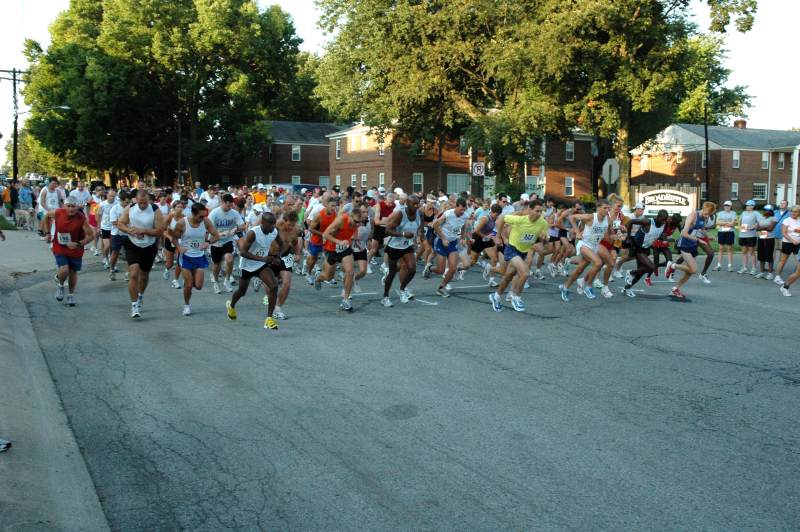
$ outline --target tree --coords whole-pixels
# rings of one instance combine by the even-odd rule
[[[18,141],[18,165],[20,174],[34,173],[46,175],[69,176],[86,173],[86,169],[81,167],[72,161],[58,156],[45,149],[25,128],[19,132]],[[5,146],[6,160],[10,162],[13,158],[13,140],[8,140]]]

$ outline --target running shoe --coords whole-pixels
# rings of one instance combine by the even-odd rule
[[[773,280],[774,283],[778,285],[782,285],[784,282],[780,275],[776,275]]]
[[[613,273],[613,277],[619,279],[623,278],[623,274],[618,270],[614,269],[612,275]]]
[[[500,301],[500,297],[498,296],[496,292],[491,292],[489,295],[489,299],[493,309],[496,312],[501,312],[502,310],[502,306]]]
[[[66,298],[66,302],[68,306],[73,307],[77,304],[76,303],[73,294],[67,294]]]
[[[596,299],[596,296],[592,288],[587,286],[584,290],[583,292],[586,297],[591,300]]]
[[[562,284],[560,285],[559,286],[560,296],[563,302],[568,302],[570,301],[570,291]]]
[[[711,282],[706,275],[700,274],[698,274],[698,278],[705,284],[711,284]]]
[[[387,307],[392,307],[393,305],[390,298],[388,297],[383,297],[381,301],[382,306]]]
[[[237,313],[235,308],[231,306],[231,301],[229,300],[225,302],[227,314],[228,319],[233,321],[237,319]]]
[[[332,279],[328,281],[323,281],[326,285],[333,286],[339,285],[336,279]]]
[[[783,286],[781,286],[780,289],[781,294],[786,297],[791,297],[791,295],[792,295],[787,287]]]
[[[308,275],[307,277],[306,275],[306,281],[308,285],[313,286],[314,284],[314,278],[312,275]]]
[[[538,280],[544,280],[545,278],[544,274],[539,270],[536,270],[535,275],[534,273],[534,278]]]
[[[273,317],[276,319],[281,320],[285,320],[287,319],[286,315],[282,312],[281,308],[276,306],[276,307],[273,313]]]
[[[451,292],[453,288],[452,287],[450,283],[449,282],[446,286],[445,284],[445,289],[449,292],[450,290]]]
[[[671,278],[673,273],[675,269],[674,267],[674,263],[672,261],[668,261],[666,265],[665,274],[664,274],[667,279]]]
[[[404,290],[396,289],[396,293],[399,295],[401,303],[405,303],[404,304],[409,302],[409,300],[408,296]]]
[[[586,287],[585,280],[581,277],[582,278],[578,278],[576,282],[577,286],[577,291],[579,294],[583,294]]]
[[[458,269],[455,276],[455,279],[459,281],[463,281],[464,279],[465,270],[461,269]]]
[[[562,277],[566,275],[566,271],[563,263],[559,263],[556,268],[557,270],[557,274]]]
[[[512,295],[512,307],[515,311],[519,312],[523,312],[525,310],[525,306],[524,302],[520,296],[518,296],[514,295],[513,297]]]
[[[732,264],[729,264],[727,268],[728,273],[729,272],[733,272],[733,268]]]
[[[226,292],[230,293],[233,292],[233,287],[229,280],[226,279],[223,283],[223,286]]]
[[[757,273],[757,272],[756,268],[752,268],[749,273],[750,273],[751,276],[755,276]]]
[[[262,282],[259,277],[254,277],[253,282],[253,286],[254,290],[259,290],[262,284]],[[310,284],[313,284],[313,280],[312,283]]]
[[[353,286],[353,292],[357,294],[358,294],[362,292],[362,290],[358,282],[356,281],[354,281]]]
[[[215,279],[213,282],[212,280],[213,289],[215,294],[221,294],[221,290],[219,284]]]
[[[228,282],[231,286],[235,286],[239,283],[238,282],[234,276],[232,276],[228,278]]]
[[[772,280],[774,277],[773,273],[771,272],[769,272],[763,277],[767,280]]]
[[[430,279],[431,275],[431,266],[430,264],[426,264],[423,271],[423,278],[428,279]]]
[[[446,298],[450,297],[450,293],[443,287],[439,287],[436,292],[440,297]]]
[[[630,298],[635,298],[636,296],[635,292],[631,288],[627,287],[623,287],[621,291],[622,293]]]
[[[165,268],[163,272],[163,279],[165,280],[169,280],[170,270],[166,268]]]
[[[104,258],[103,263],[103,268],[107,270],[110,268],[110,264],[107,258]]]
[[[270,329],[274,330],[278,329],[278,323],[276,319],[270,316],[271,317],[267,317],[264,323],[264,328],[266,329]]]
[[[488,281],[490,276],[491,270],[491,264],[487,261],[486,261],[482,272],[483,280]]]
[[[754,278],[759,279],[763,278],[765,274],[763,273],[765,272],[758,272],[754,277]]]
[[[492,288],[499,286],[499,284],[494,277],[490,277],[488,284],[489,287],[494,287]]]
[[[721,269],[721,263],[718,263],[714,266],[713,271],[720,271]]]
[[[613,293],[611,291],[608,287],[609,286],[604,286],[601,290],[601,295],[605,298],[609,298],[613,297]]]
[[[175,289],[180,289],[182,288],[180,282],[177,280],[173,280],[171,283],[171,287]]]
[[[109,280],[111,281],[115,281],[116,279],[116,275],[114,271],[110,271],[109,276]]]
[[[184,305],[182,315],[185,316],[190,316],[191,314],[191,309],[190,305]]]
[[[131,318],[141,318],[141,312],[139,307],[137,303],[133,303],[131,307]]]
[[[340,306],[341,310],[348,312],[352,312],[353,308],[352,304],[349,299],[342,299]]]
[[[653,286],[653,282],[650,276],[646,276],[644,281],[645,283],[648,287],[652,287]]]
[[[737,274],[746,274],[748,271],[746,267],[742,267],[741,269],[737,271]]]
[[[55,297],[58,302],[63,301],[65,293],[65,286],[59,282],[57,276],[55,279],[57,284],[57,288]]]
[[[317,291],[321,290],[322,285],[322,281],[319,280],[319,273],[318,273],[314,275],[313,283],[314,287]]]
[[[510,303],[511,303],[512,299],[512,294],[510,290],[506,293],[505,298],[505,302]]]
[[[593,283],[593,288],[598,289],[602,289],[604,285],[603,282],[596,278]]]
[[[547,267],[549,272],[550,276],[554,278],[557,275],[558,271],[556,266],[552,263],[548,263]]]
[[[407,287],[404,291],[409,300],[414,298],[414,295]]]
[[[624,282],[628,285],[632,285],[633,283],[633,278],[630,272],[631,271],[626,271],[625,275],[625,279]]]
[[[671,296],[681,299],[685,299],[685,295],[682,292],[678,286],[672,288],[671,292]]]

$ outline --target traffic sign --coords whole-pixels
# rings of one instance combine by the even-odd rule
[[[619,175],[620,170],[618,161],[614,158],[610,158],[605,161],[602,170],[602,177],[605,183],[609,184],[613,184],[617,182]]]
[[[472,172],[474,176],[485,176],[485,166],[483,162],[474,162],[472,166]]]

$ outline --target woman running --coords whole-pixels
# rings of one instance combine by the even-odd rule
[[[185,218],[184,213],[185,204],[182,201],[178,200],[173,202],[172,209],[166,218],[166,224],[167,229],[164,236],[164,250],[165,262],[164,279],[169,280],[170,271],[175,267],[174,277],[171,283],[172,288],[176,289],[180,289],[181,285],[179,281],[181,277],[181,268],[176,246],[176,240],[171,236],[170,232],[174,230],[177,223]]]
[[[191,316],[190,301],[193,289],[199,290],[203,289],[204,273],[209,264],[205,252],[209,245],[219,239],[219,235],[213,223],[206,216],[208,210],[200,203],[194,203],[191,209],[191,216],[184,218],[176,223],[174,229],[170,229],[170,235],[177,244],[176,249],[181,255],[181,264],[184,283],[183,290],[184,303],[183,316]]]
[[[600,245],[601,241],[609,236],[609,202],[604,199],[599,199],[596,206],[597,212],[593,214],[571,214],[569,218],[570,224],[576,230],[577,244],[577,252],[579,259],[577,267],[568,277],[564,284],[559,286],[562,300],[567,303],[570,299],[570,286],[577,281],[579,289],[590,299],[596,298],[591,285],[604,263],[610,269],[614,263],[610,253],[606,248]],[[578,279],[590,263],[591,267],[585,279]]]

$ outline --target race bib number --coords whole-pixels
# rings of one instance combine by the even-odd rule
[[[199,249],[202,243],[198,240],[191,240],[187,242],[187,247],[193,249]]]
[[[524,235],[523,233],[521,240],[526,243],[530,242],[534,242],[537,238],[535,234],[531,234],[525,233]]]
[[[621,221],[619,220],[614,220],[613,223],[613,228],[616,229],[620,229],[621,227]]]
[[[260,257],[266,256],[268,254],[268,250],[266,249],[258,249],[252,252],[252,253],[257,256]]]
[[[287,255],[283,257],[282,256],[282,260],[285,266],[285,267],[289,268],[293,267],[294,263],[294,259],[292,255]]]
[[[69,244],[72,240],[71,239],[71,234],[69,233],[59,233],[61,232],[57,233],[57,240],[60,245],[65,246]]]
[[[749,230],[749,226],[746,224],[742,224],[740,227],[740,231],[743,232],[748,232]]]
[[[733,228],[731,227],[725,226],[721,226],[718,231],[721,232],[729,232],[733,230]]]
[[[349,243],[345,244],[336,244],[336,245],[335,249],[336,253],[341,253],[345,251],[350,247]]]
[[[769,232],[767,231],[763,231],[763,230],[758,232],[758,237],[761,239],[765,239],[769,238]]]

